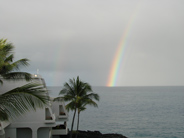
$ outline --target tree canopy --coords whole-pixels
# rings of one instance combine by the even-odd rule
[[[77,109],[78,109],[79,114],[82,110],[86,109],[86,105],[92,105],[96,107],[97,107],[97,105],[93,99],[99,101],[99,95],[94,93],[93,94],[92,88],[89,84],[80,80],[78,75],[77,79],[73,78],[68,80],[70,81],[65,83],[63,88],[60,92],[60,96],[61,94],[62,96],[55,98],[55,101],[59,101],[63,99],[65,99],[63,100],[69,103],[66,105],[66,109],[69,111],[70,110],[74,111],[73,120],[72,118],[71,132],[73,131],[73,127],[76,113]],[[69,136],[72,137],[72,135]]]
[[[6,41],[8,40],[4,39],[0,39],[0,78],[0,83],[2,84],[3,82],[1,78],[8,80],[15,80],[15,81],[21,78],[22,79],[26,79],[24,80],[29,81],[31,78],[31,74],[26,72],[21,72],[20,69],[23,66],[28,66],[29,64],[28,62],[29,60],[25,58],[15,61],[14,60],[14,53],[13,55],[14,48],[13,44]]]
[[[29,83],[25,85],[20,87],[15,88],[9,91],[2,94],[0,91],[0,121],[10,120],[8,119],[13,118],[14,118],[19,115],[21,115],[26,112],[32,109],[36,110],[37,107],[41,108],[48,104],[49,100],[49,98],[47,95],[47,91],[44,87],[43,85],[35,83]],[[20,67],[24,66],[28,66],[29,64],[28,62],[29,60],[25,58],[14,62],[14,53],[13,55],[14,46],[10,43],[8,43],[6,39],[0,39],[0,86],[1,88],[3,84],[3,80],[12,80],[16,81],[24,79],[27,81],[31,80],[31,74],[24,72],[20,72]]]

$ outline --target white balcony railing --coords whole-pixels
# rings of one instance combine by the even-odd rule
[[[3,121],[1,122],[0,123],[0,130],[2,130],[10,124],[11,123],[7,121]]]
[[[55,114],[50,115],[52,116],[47,116],[45,120],[45,123],[55,123],[55,118],[56,120]]]
[[[56,120],[55,114],[52,113],[51,108],[45,108],[45,123],[55,123],[55,118]]]
[[[68,114],[65,112],[60,112],[59,115],[60,120],[61,119],[66,118],[67,119],[68,118]]]
[[[60,125],[58,126],[57,126],[53,128],[52,129],[52,135],[67,135],[68,133],[68,128],[64,125]]]
[[[61,119],[66,118],[67,119],[68,118],[68,114],[64,106],[64,104],[60,105],[59,106],[59,117],[60,119],[63,118]]]
[[[1,122],[0,123],[0,136],[4,135],[5,133],[4,128],[5,128],[11,123],[7,121],[3,121]]]

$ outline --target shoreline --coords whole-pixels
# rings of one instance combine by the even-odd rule
[[[129,138],[121,134],[113,133],[107,133],[103,134],[99,131],[98,130],[94,131],[86,130],[88,131],[80,130],[78,132],[77,138],[95,138],[93,137],[98,138]],[[75,130],[72,135],[72,138],[76,138],[76,136],[77,132]],[[70,133],[71,132],[69,132],[68,137]]]

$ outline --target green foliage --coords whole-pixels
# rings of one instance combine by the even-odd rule
[[[63,97],[61,97],[55,98],[55,101],[60,101],[58,100],[64,99],[64,101],[70,102],[66,105],[66,109],[69,110],[73,110],[77,108],[81,103],[86,104],[92,105],[96,107],[97,107],[97,105],[92,99],[99,101],[99,95],[92,92],[92,90],[91,86],[87,83],[82,82],[79,78],[78,76],[76,80],[74,78],[69,80],[69,83],[66,82],[64,85],[64,88],[60,91],[60,95],[63,95]]]
[[[33,83],[29,83],[25,85],[14,89],[7,92],[3,94],[0,94],[0,121],[9,120],[10,118],[14,118],[30,110],[36,110],[37,107],[42,108],[49,102],[49,98],[47,94],[47,90],[45,89],[43,85]],[[0,84],[3,84],[3,79],[6,80],[12,80],[16,81],[21,79],[25,79],[27,81],[31,80],[31,74],[24,72],[20,72],[20,67],[24,66],[28,66],[29,64],[28,62],[29,60],[25,58],[14,62],[14,54],[13,56],[14,46],[10,43],[8,43],[6,39],[0,39]]]
[[[24,66],[28,66],[29,64],[28,62],[29,60],[25,58],[14,62],[14,54],[13,56],[14,46],[10,43],[8,43],[6,39],[0,39],[0,75],[3,79],[10,80],[15,80],[15,81],[19,79],[24,79],[28,81],[31,79],[31,74],[24,72],[20,72],[20,67]],[[0,79],[0,83],[2,84],[3,82],[1,78]]]
[[[69,111],[70,110],[74,111],[73,119],[72,122],[71,131],[73,131],[73,128],[75,116],[77,110],[78,108],[78,113],[85,110],[86,109],[86,105],[90,105],[96,107],[97,107],[97,105],[93,99],[99,101],[99,95],[94,93],[93,92],[91,86],[87,83],[84,82],[79,79],[79,75],[76,80],[75,78],[69,80],[69,83],[66,82],[64,85],[63,89],[60,91],[60,95],[62,95],[62,97],[59,97],[55,98],[55,101],[59,101],[63,100],[69,103],[66,105],[66,109]]]
[[[19,115],[21,115],[26,112],[32,110],[36,110],[37,107],[42,108],[49,102],[49,98],[46,94],[46,91],[43,85],[38,84],[34,83],[29,83],[23,86],[19,87],[18,87],[9,91],[5,93],[0,95],[0,121],[9,120],[9,118],[14,118],[18,116]]]

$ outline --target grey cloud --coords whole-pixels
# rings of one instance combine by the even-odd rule
[[[56,0],[52,1],[48,0],[42,0],[38,1],[34,0],[30,1],[19,0],[15,1],[11,0],[5,0],[0,6],[0,14],[1,18],[0,27],[0,38],[6,38],[14,44],[16,48],[16,59],[25,57],[30,59],[31,66],[23,70],[33,73],[35,73],[38,68],[49,85],[60,85],[69,79],[80,75],[82,79],[87,81],[94,85],[106,85],[117,47],[122,39],[123,33],[130,21],[132,15],[136,14],[129,29],[129,34],[126,39],[126,48],[120,70],[117,85],[181,85],[183,81],[182,77],[184,66],[182,60],[184,57],[182,53],[184,41],[183,40],[184,30],[183,28],[184,18],[183,0],[163,0],[147,1],[143,0],[139,1],[135,0],[88,0],[90,1],[82,0],[74,1]]]

